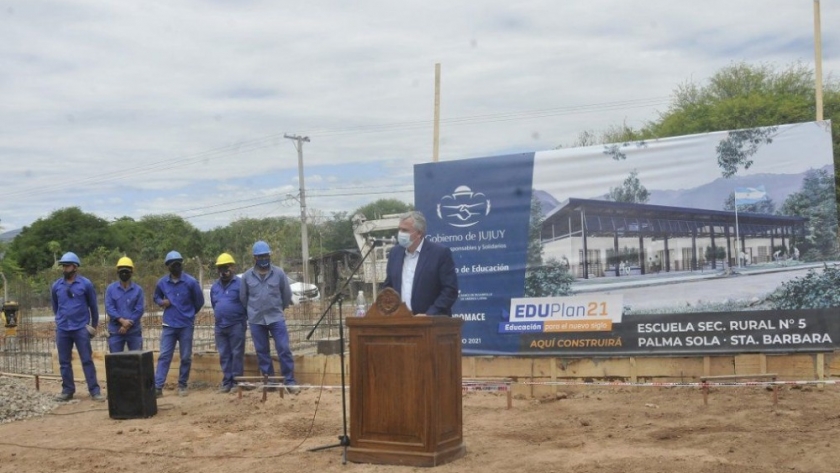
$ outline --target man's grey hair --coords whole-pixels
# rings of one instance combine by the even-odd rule
[[[424,234],[426,233],[426,220],[424,216],[421,212],[415,210],[404,213],[400,216],[400,223],[408,219],[413,219],[413,226],[415,230],[420,232]]]

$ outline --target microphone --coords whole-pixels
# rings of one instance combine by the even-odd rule
[[[371,245],[375,246],[379,246],[387,244],[396,244],[396,239],[393,237],[389,238],[371,238],[367,240],[369,241]]]

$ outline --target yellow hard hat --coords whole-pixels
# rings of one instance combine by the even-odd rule
[[[134,265],[132,260],[129,258],[124,256],[119,259],[117,263],[117,268],[124,267],[128,267],[132,269],[134,269]]]
[[[218,257],[216,261],[216,266],[219,266],[231,264],[235,264],[235,262],[233,258],[230,254],[226,253],[221,253]]]

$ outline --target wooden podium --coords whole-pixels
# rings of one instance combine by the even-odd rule
[[[463,440],[461,346],[461,319],[448,317],[414,316],[401,301],[398,293],[389,288],[383,290],[365,317],[351,317],[347,319],[350,335],[350,444],[347,450],[347,459],[354,462],[420,466],[427,467],[439,465],[461,457],[467,452]]]

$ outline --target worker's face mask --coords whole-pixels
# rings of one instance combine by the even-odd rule
[[[271,263],[270,255],[260,255],[255,257],[256,259],[256,266],[262,269],[266,269],[270,267]]]
[[[411,232],[406,232],[400,231],[397,236],[398,244],[404,248],[408,248],[412,243],[411,236]]]
[[[65,280],[67,280],[71,279],[75,276],[76,272],[76,266],[72,264],[66,264],[68,265],[63,265],[63,276]]]
[[[169,267],[169,271],[172,276],[178,277],[182,274],[183,266],[181,262],[177,261],[175,262],[170,263]]]
[[[131,279],[132,275],[132,271],[128,269],[122,269],[118,271],[118,275],[119,279],[123,282],[127,282]]]

